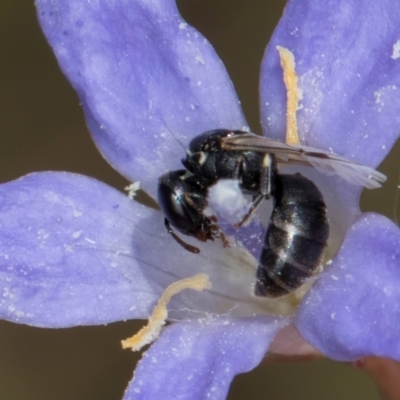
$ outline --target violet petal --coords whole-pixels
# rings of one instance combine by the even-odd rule
[[[312,0],[291,0],[288,4],[264,56],[261,78],[261,108],[264,131],[267,136],[283,140],[285,130],[285,92],[276,45],[284,46],[294,53],[303,97],[298,115],[300,138],[303,144],[330,150],[369,166],[376,167],[387,154],[400,132],[400,22],[399,3],[392,0],[382,0],[378,2],[368,2],[360,0],[330,0],[321,2]]]
[[[76,174],[48,172],[32,174],[0,186],[0,317],[10,321],[45,327],[60,327],[79,325],[101,324],[131,318],[145,318],[162,290],[141,272],[140,263],[133,255],[133,238],[135,229],[139,221],[146,218],[149,211],[109,186],[90,178]]]
[[[377,214],[365,214],[351,227],[339,252],[327,270],[318,280],[312,289],[302,302],[297,315],[296,325],[305,340],[330,358],[343,361],[352,361],[370,355],[392,358],[400,362],[400,278],[400,230],[393,222]]]
[[[114,189],[93,179],[76,174],[48,172],[32,174],[0,186],[0,291],[1,295],[0,316],[5,319],[31,325],[50,327],[99,324],[132,318],[147,318],[163,290],[172,282],[203,272],[208,273],[213,287],[210,291],[199,293],[192,290],[185,291],[175,296],[169,305],[170,317],[174,319],[197,317],[204,314],[229,312],[236,317],[256,312],[261,313],[271,305],[253,295],[254,272],[256,261],[236,248],[224,249],[220,241],[204,244],[194,240],[201,250],[201,254],[193,254],[180,247],[166,231],[161,213],[132,201]]]
[[[217,128],[242,128],[247,125],[231,82],[222,63],[207,40],[181,18],[174,1],[121,0],[116,2],[101,0],[86,2],[79,0],[37,0],[38,15],[42,27],[57,57],[61,67],[80,97],[90,129],[99,148],[109,162],[120,172],[131,180],[140,180],[144,189],[155,195],[158,176],[167,170],[181,168],[180,160],[185,154],[177,140],[186,145],[192,137],[205,131]]]
[[[277,331],[287,323],[282,319],[270,317],[257,317],[259,318],[226,319],[195,321],[174,324],[165,329],[161,336],[144,355],[137,368],[134,377],[125,393],[124,400],[154,399],[161,398],[165,400],[186,399],[194,400],[199,399],[221,400],[226,398],[230,384],[234,376],[240,373],[246,372],[254,368],[260,363]]]

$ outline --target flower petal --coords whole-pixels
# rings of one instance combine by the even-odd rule
[[[106,0],[83,2],[79,0],[36,0],[41,25],[55,52],[62,69],[78,93],[86,114],[90,129],[99,148],[110,163],[130,180],[141,180],[143,188],[154,195],[158,176],[167,170],[181,168],[180,160],[185,153],[176,140],[182,141],[186,145],[193,136],[208,130],[218,128],[242,128],[246,124],[232,84],[221,61],[205,38],[184,22],[178,11],[174,1],[123,0],[111,3]]]
[[[179,319],[214,313],[230,313],[235,316],[263,313],[272,308],[288,312],[286,303],[268,302],[254,296],[253,286],[257,261],[238,248],[224,249],[221,242],[199,244],[201,254],[193,254],[180,247],[165,230],[161,213],[136,203],[114,189],[91,178],[69,173],[36,173],[0,186],[0,317],[11,321],[47,327],[99,324],[132,318],[147,318],[163,290],[172,282],[204,272],[209,275],[213,288],[208,292],[200,293],[188,290],[174,297],[169,306],[171,318]]]
[[[0,315],[3,319],[37,326],[60,327],[75,325],[101,324],[131,318],[145,318],[161,291],[154,283],[150,283],[139,267],[139,262],[132,256],[133,248],[132,237],[136,224],[149,213],[146,209],[109,186],[90,178],[74,174],[49,172],[32,174],[0,186]]]
[[[395,224],[384,217],[376,214],[365,214],[350,229],[341,249],[330,267],[319,279],[303,301],[298,312],[296,325],[305,340],[329,357],[337,360],[350,361],[371,355],[392,358],[400,362],[400,278],[400,230]]]
[[[161,398],[165,400],[186,399],[194,400],[199,399],[226,399],[230,383],[235,375],[251,370],[259,364],[264,356],[272,339],[278,330],[284,326],[285,320],[269,317],[258,318],[205,320],[174,324],[166,329],[156,343],[145,353],[136,370],[134,378],[131,382],[124,396],[124,400],[154,399]]]
[[[299,131],[302,144],[329,150],[375,168],[387,154],[400,132],[400,15],[398,11],[399,3],[392,0],[369,2],[357,0],[330,0],[322,2],[311,0],[292,0],[288,4],[264,56],[261,78],[261,106],[263,127],[266,135],[283,140],[285,130],[285,104],[286,98],[276,45],[284,46],[294,53],[303,97],[298,115]]]

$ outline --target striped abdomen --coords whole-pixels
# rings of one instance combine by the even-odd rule
[[[269,226],[267,230],[257,272],[257,279],[254,293],[259,296],[272,297],[277,297],[285,295],[297,289],[318,270],[322,262],[329,234],[329,226],[327,216],[327,210],[321,193],[314,183],[300,174],[293,175],[276,175],[274,199],[275,203]]]

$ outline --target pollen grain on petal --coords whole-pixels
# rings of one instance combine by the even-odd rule
[[[128,192],[128,198],[132,200],[133,199],[134,199],[141,187],[140,188],[140,183],[141,182],[137,181],[133,183],[132,183],[124,188],[124,190]]]

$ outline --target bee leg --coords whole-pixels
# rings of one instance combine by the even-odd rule
[[[234,225],[234,228],[237,229],[241,227],[251,219],[264,199],[269,199],[273,193],[274,188],[273,181],[274,183],[274,178],[278,172],[277,167],[276,159],[274,155],[270,153],[266,153],[262,160],[261,170],[259,186],[259,194],[253,197],[252,204],[249,210],[246,214],[241,221]]]
[[[267,199],[269,199],[273,191],[273,187],[274,177],[278,174],[276,158],[272,153],[266,153],[263,158],[262,162],[261,171],[260,181],[259,186],[260,184],[259,192]]]
[[[234,229],[238,229],[248,222],[250,220],[251,220],[254,214],[257,210],[259,206],[265,198],[269,198],[269,196],[261,195],[262,194],[254,196],[253,197],[253,198],[251,206],[249,210],[242,219],[242,220],[235,224],[234,225]]]
[[[229,242],[226,237],[225,234],[221,231],[220,233],[220,237],[223,244],[224,249],[225,248],[229,248],[230,246]]]
[[[212,236],[210,240],[214,240],[214,238],[217,238],[221,240],[224,248],[228,248],[230,247],[229,242],[226,237],[222,230],[220,228],[217,222],[218,222],[217,218],[216,216],[212,216],[211,215],[210,220],[214,223],[210,225],[210,231]]]

